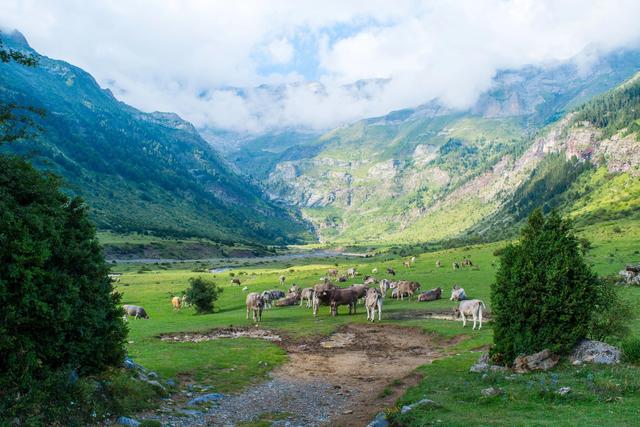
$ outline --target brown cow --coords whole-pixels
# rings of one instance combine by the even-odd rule
[[[264,306],[264,301],[263,296],[256,292],[252,292],[247,295],[246,300],[246,320],[249,320],[249,312],[252,311],[253,313],[253,321],[257,322],[261,321],[261,317]]]
[[[174,310],[179,310],[181,307],[181,298],[177,296],[173,296],[171,301]]]
[[[338,274],[338,270],[336,269],[330,269],[328,270],[327,271],[327,276],[336,277]]]
[[[405,261],[404,260],[403,265],[406,268],[410,268],[411,266],[411,262],[409,261]]]
[[[300,303],[300,307],[302,307],[304,301],[306,300],[306,308],[311,308],[314,293],[314,289],[312,288],[304,288],[301,293]]]
[[[336,316],[338,313],[337,308],[341,305],[349,305],[349,314],[356,314],[357,291],[351,288],[335,288],[328,291],[332,316]]]
[[[346,289],[352,289],[356,294],[356,300],[363,298],[366,294],[369,287],[368,285],[360,284],[355,284],[350,286]]]
[[[418,282],[406,281],[399,281],[397,285],[397,292],[400,299],[403,300],[405,294],[408,294],[410,301],[415,292],[420,288],[420,284]]]
[[[317,316],[318,309],[320,305],[330,305],[330,290],[336,288],[336,286],[330,282],[323,282],[325,283],[316,284],[314,287],[313,303],[312,304],[314,317],[318,317]]]
[[[241,282],[239,278],[235,278],[231,280],[231,282],[232,284],[241,285]]]
[[[442,288],[438,287],[422,293],[418,295],[418,301],[424,302],[427,301],[433,301],[441,298],[442,292]]]

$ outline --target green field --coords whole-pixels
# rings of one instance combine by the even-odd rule
[[[440,403],[442,407],[420,409],[396,420],[407,425],[427,425],[441,420],[446,425],[461,425],[477,419],[473,411],[481,411],[487,425],[618,425],[639,407],[640,399],[632,392],[640,389],[637,368],[625,366],[613,369],[587,368],[577,371],[569,365],[555,370],[556,380],[577,390],[573,396],[564,400],[545,395],[538,383],[553,380],[548,374],[524,375],[513,381],[495,375],[485,378],[467,373],[468,368],[479,355],[478,350],[491,344],[491,324],[487,323],[481,332],[472,332],[469,326],[464,330],[459,322],[419,318],[425,311],[450,311],[455,305],[447,299],[452,284],[462,285],[471,297],[483,299],[490,310],[489,289],[497,267],[493,252],[505,243],[496,243],[418,254],[415,266],[409,269],[402,266],[403,259],[390,250],[372,258],[334,258],[292,261],[288,263],[258,264],[249,260],[244,265],[230,270],[252,291],[277,288],[278,278],[282,273],[287,276],[286,288],[294,282],[303,287],[313,286],[329,267],[343,269],[356,265],[362,274],[369,274],[375,266],[382,272],[388,265],[398,272],[397,278],[420,281],[423,290],[442,286],[444,299],[431,303],[385,300],[382,323],[419,327],[447,338],[460,337],[449,349],[451,356],[418,369],[425,379],[401,399],[402,404],[428,397]],[[200,331],[233,326],[251,326],[244,318],[244,291],[230,284],[230,271],[214,274],[194,272],[208,266],[199,262],[144,265],[119,265],[113,269],[125,272],[117,288],[123,293],[123,303],[144,305],[151,317],[148,321],[131,319],[128,350],[135,360],[164,377],[211,385],[218,391],[235,392],[265,376],[272,368],[287,360],[286,352],[275,343],[254,339],[222,339],[197,343],[173,343],[160,341],[159,334],[184,331]],[[637,222],[621,220],[580,229],[580,234],[594,242],[588,256],[596,271],[603,275],[614,274],[627,263],[640,261],[640,227]],[[327,307],[322,307],[318,318],[314,320],[311,310],[295,306],[269,309],[264,312],[261,327],[290,337],[325,336],[346,323],[366,322],[362,307],[357,315],[329,317]],[[204,275],[223,287],[224,291],[213,314],[196,315],[192,308],[173,311],[169,297],[186,289],[189,278]],[[489,400],[480,397],[479,390],[496,383],[508,390],[505,398]],[[640,288],[621,288],[622,295],[636,307],[640,302]],[[473,260],[477,267],[453,271],[450,264],[466,256]],[[632,326],[634,335],[639,336],[640,318],[634,318]],[[585,383],[588,369],[598,387]],[[567,414],[577,411],[581,409],[579,418],[567,419]],[[435,268],[435,260],[442,260],[442,269]]]

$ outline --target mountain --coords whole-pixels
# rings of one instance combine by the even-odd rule
[[[99,228],[119,232],[138,231],[161,235],[210,238],[217,241],[270,244],[304,242],[312,237],[304,223],[295,212],[265,197],[261,189],[240,175],[203,139],[192,125],[171,113],[143,113],[119,101],[107,90],[103,90],[88,73],[70,64],[40,55],[31,48],[20,33],[0,34],[5,46],[37,56],[39,65],[34,68],[11,64],[0,64],[0,103],[34,107],[45,112],[44,116],[28,113],[39,129],[26,139],[2,147],[2,151],[29,157],[35,166],[62,175],[70,193],[82,196],[91,208],[91,213]]]
[[[640,50],[624,50],[607,54],[585,68],[573,60],[543,68],[529,67],[498,72],[491,88],[467,111],[454,111],[435,100],[420,107],[393,112],[385,116],[364,120],[332,130],[314,138],[299,139],[296,134],[266,135],[242,142],[241,149],[226,154],[229,159],[263,183],[272,198],[299,208],[314,225],[322,240],[342,243],[388,241],[407,242],[447,239],[464,236],[485,236],[494,225],[506,232],[497,219],[508,205],[520,206],[517,214],[504,216],[502,220],[512,224],[534,205],[546,203],[545,197],[555,195],[523,188],[542,175],[567,174],[566,187],[585,173],[584,159],[606,168],[605,163],[580,158],[573,171],[559,152],[568,148],[563,138],[575,130],[566,115],[588,100],[622,83],[640,69]],[[531,198],[526,207],[513,197]],[[594,131],[593,138],[604,138]],[[567,189],[557,188],[558,195]]]

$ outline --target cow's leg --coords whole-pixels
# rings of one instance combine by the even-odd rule
[[[247,305],[246,312],[246,320],[249,320],[249,308]]]
[[[482,307],[479,307],[479,328],[477,329],[481,329],[482,325]]]
[[[473,328],[471,329],[475,330],[476,328],[477,319],[478,313],[477,315],[477,310],[474,310],[473,313]]]
[[[383,301],[379,300],[377,302],[378,314],[378,318],[380,322],[381,320],[381,314],[382,306],[382,302]]]
[[[462,313],[462,310],[460,314],[463,322],[463,327],[466,327],[466,318],[463,312]]]

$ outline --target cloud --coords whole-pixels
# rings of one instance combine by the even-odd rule
[[[271,58],[272,62],[279,64],[285,64],[291,61],[293,57],[294,53],[294,49],[292,45],[285,39],[279,39],[272,42],[267,46],[267,50]]]
[[[541,66],[576,57],[581,70],[586,70],[599,55],[620,47],[640,46],[640,27],[636,22],[640,12],[638,0],[539,0],[472,0],[324,1],[244,0],[240,2],[125,0],[106,2],[85,2],[78,0],[4,0],[0,5],[0,25],[19,29],[40,53],[67,60],[87,70],[124,101],[146,111],[174,111],[197,125],[253,132],[292,126],[326,128],[401,108],[412,107],[437,97],[451,107],[465,108],[489,87],[497,70],[533,64]]]

